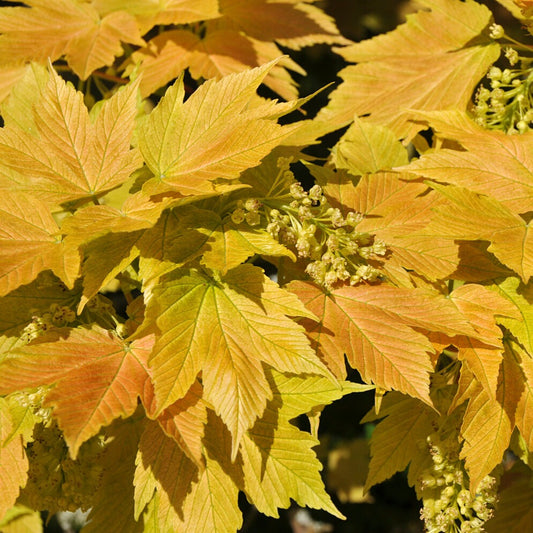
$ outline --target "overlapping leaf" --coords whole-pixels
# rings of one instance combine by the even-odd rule
[[[145,528],[142,520],[136,521],[134,517],[134,487],[133,483],[135,468],[135,459],[138,451],[139,441],[144,428],[144,417],[135,415],[126,421],[119,420],[112,425],[107,434],[113,439],[107,446],[102,460],[103,476],[101,486],[95,495],[88,522],[83,528],[90,533],[98,533],[112,524],[115,533],[145,533]]]
[[[0,13],[0,56],[11,62],[35,60],[44,62],[48,59],[54,61],[65,55],[69,65],[80,78],[85,79],[96,69],[113,63],[115,57],[123,53],[121,41],[142,46],[143,42],[134,17],[124,11],[115,11],[101,17],[95,7],[89,3],[72,0],[57,0],[53,2],[45,2],[41,0],[27,0],[24,7],[3,8]]]
[[[519,215],[514,213],[501,202],[490,196],[481,195],[463,187],[433,185],[441,194],[449,200],[450,205],[437,207],[433,219],[424,232],[430,235],[438,235],[453,239],[476,240],[485,240],[491,242],[487,250],[492,253],[504,264],[514,271],[527,283],[533,273],[533,238],[527,221]]]
[[[23,101],[17,111],[22,114],[34,113],[33,126],[26,125],[25,130],[14,124],[0,129],[0,155],[3,164],[17,172],[21,176],[19,185],[13,183],[13,187],[31,190],[33,194],[53,204],[59,204],[75,200],[95,198],[105,192],[121,185],[140,164],[138,151],[130,149],[136,111],[136,100],[137,84],[133,83],[117,93],[103,104],[93,123],[83,102],[83,95],[61,79],[55,72],[51,71],[49,80],[33,110],[22,107]]]
[[[27,479],[28,461],[25,453],[23,440],[20,438],[13,438],[13,426],[8,402],[0,397],[0,520],[8,510],[13,506],[19,494],[20,487],[25,485]]]
[[[198,478],[198,470],[192,461],[187,456],[175,440],[166,436],[157,422],[148,422],[139,444],[139,449],[136,460],[136,468],[134,480],[135,492],[135,518],[137,519],[153,496],[154,490],[164,491],[171,501],[173,505],[179,513],[185,497],[191,488],[191,484]],[[161,526],[168,530],[175,528],[175,524],[160,522]]]
[[[464,149],[443,149],[425,154],[401,169],[441,182],[453,184],[496,199],[515,214],[522,214],[531,210],[531,198],[533,194],[533,182],[531,178],[533,170],[533,158],[532,154],[533,132],[522,135],[507,135],[500,131],[488,131],[477,125],[466,113],[457,111],[417,113],[412,116],[427,123],[442,137],[455,140]]]
[[[45,403],[54,407],[54,413],[64,434],[72,455],[75,456],[82,443],[97,433],[101,427],[110,424],[115,418],[130,416],[137,408],[139,396],[143,395],[149,376],[145,365],[153,343],[153,338],[145,337],[129,345],[122,340],[97,326],[90,328],[60,328],[51,331],[32,344],[14,350],[1,362],[0,393],[4,394],[21,389],[54,383],[54,387],[46,396]]]
[[[416,399],[396,394],[386,394],[379,417],[387,417],[379,423],[374,431],[370,442],[371,450],[371,458],[365,490],[389,478],[397,472],[404,470],[414,457],[420,453],[420,442],[425,442],[427,435],[433,431],[432,425],[438,418],[437,413]]]
[[[502,330],[496,323],[502,317],[520,319],[520,313],[510,302],[484,287],[476,284],[467,284],[459,287],[448,296],[479,334],[477,339],[465,336],[447,337],[441,341],[444,345],[453,344],[458,350],[458,356],[460,360],[468,362],[468,367],[485,390],[492,399],[496,399],[498,378],[503,357]]]
[[[462,2],[458,0],[424,0],[420,3],[430,10],[419,12],[409,17],[407,22],[393,31],[345,48],[338,51],[347,61],[359,63],[347,67],[338,74],[345,82],[332,94],[330,102],[317,116],[317,121],[329,123],[330,129],[341,127],[352,121],[354,116],[369,115],[370,121],[389,126],[399,138],[411,139],[423,126],[409,122],[408,109],[429,110],[455,108],[465,110],[470,101],[473,90],[488,68],[500,55],[500,47],[483,33],[491,20],[491,13],[487,8],[473,1]]]
[[[147,325],[154,324],[159,333],[150,361],[152,369],[159,412],[186,394],[201,371],[204,388],[204,395],[231,430],[234,441],[234,451],[243,434],[263,412],[267,400],[273,396],[262,366],[265,363],[281,371],[297,373],[304,372],[325,375],[327,371],[311,348],[302,327],[286,316],[286,306],[290,303],[291,315],[310,316],[295,297],[290,301],[281,289],[264,277],[263,271],[248,265],[243,265],[229,272],[225,280],[217,282],[198,273],[178,271],[161,284],[155,287],[146,309]],[[275,293],[280,295],[281,305],[276,306]],[[265,290],[267,299],[263,301],[262,295]],[[254,297],[242,293],[243,289]]]
[[[331,370],[339,377],[345,377],[344,355],[352,367],[357,369],[365,382],[372,383],[386,390],[394,389],[422,400],[431,405],[429,397],[429,373],[432,369],[429,354],[433,352],[431,344],[425,336],[413,328],[477,336],[476,332],[461,313],[449,301],[438,294],[412,289],[403,289],[390,286],[366,286],[344,287],[326,293],[318,287],[306,282],[292,282],[289,286],[313,313],[321,318],[320,324],[308,323],[307,327],[312,338],[317,344],[319,351]]]
[[[186,24],[209,19],[219,15],[217,0],[100,0],[94,0],[92,3],[101,15],[106,15],[115,11],[124,11],[135,16],[143,31],[143,33],[155,25],[172,24]]]
[[[23,285],[30,283],[35,280],[40,273],[47,270],[51,270],[68,286],[72,289],[79,270],[80,262],[77,250],[69,250],[58,237],[59,229],[47,205],[39,199],[20,191],[3,191],[0,201],[0,295],[3,296]]]
[[[281,126],[270,118],[273,114],[272,106],[260,107],[247,107],[257,88],[274,64],[270,64],[238,74],[228,76],[220,81],[208,80],[185,103],[183,83],[179,81],[174,84],[140,128],[139,133],[139,146],[148,166],[155,176],[154,180],[159,186],[161,191],[176,191],[183,195],[214,193],[211,181],[219,178],[230,179],[237,178],[243,170],[254,166],[286,137],[298,127],[293,125]]]

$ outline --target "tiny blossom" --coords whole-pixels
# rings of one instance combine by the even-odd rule
[[[309,191],[309,198],[310,198],[315,201],[320,201],[323,199],[323,195],[321,186],[317,184],[314,184]]]
[[[293,158],[291,157],[279,157],[277,160],[276,164],[277,168],[278,168],[283,171],[288,170],[290,167],[291,162],[292,164]]]
[[[351,211],[347,214],[345,222],[346,224],[353,227],[360,223],[363,219],[363,215],[360,213],[356,213],[352,211]]]
[[[501,25],[497,24],[493,24],[489,27],[490,33],[490,37],[493,39],[501,39],[504,35],[505,34],[504,29]]]
[[[302,184],[295,182],[297,183],[293,183],[290,187],[290,193],[292,197],[298,200],[306,197],[306,193],[301,185]]]
[[[245,210],[241,208],[238,208],[233,211],[231,215],[231,219],[233,223],[238,224],[242,223],[245,219],[246,214]]]
[[[518,54],[516,50],[510,47],[505,47],[504,52],[505,56],[509,62],[511,66],[513,66],[517,64],[519,60],[519,58]]]
[[[250,211],[245,214],[245,219],[247,223],[251,226],[255,226],[260,224],[261,218],[260,219],[260,214],[254,211]]]

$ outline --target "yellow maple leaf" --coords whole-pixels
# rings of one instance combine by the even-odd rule
[[[90,3],[73,0],[55,0],[51,2],[40,0],[26,0],[27,7],[0,8],[0,55],[4,62],[30,61],[34,60],[42,63],[49,59],[53,62],[63,56],[77,75],[82,79],[86,79],[93,71],[103,66],[112,64],[116,56],[122,55],[123,51],[121,41],[139,45],[144,44],[134,17],[123,11],[116,11],[100,17],[98,11]]]
[[[145,337],[128,346],[122,340],[97,326],[90,328],[57,328],[40,337],[37,342],[11,351],[1,362],[0,390],[2,394],[17,390],[49,384],[55,385],[45,398],[45,404],[54,407],[54,413],[63,432],[71,455],[75,457],[81,444],[98,432],[102,426],[110,424],[115,418],[131,416],[137,408],[139,395],[143,393],[146,383],[150,380],[146,367],[146,360],[153,344],[153,338]]]
[[[493,197],[514,213],[526,213],[531,210],[531,199],[533,195],[533,158],[531,154],[533,143],[533,132],[522,135],[507,135],[503,132],[486,130],[476,124],[466,113],[457,111],[443,111],[426,113],[418,112],[411,115],[431,126],[439,138],[455,140],[463,149],[440,149],[423,155],[406,166],[397,169],[445,183],[467,188],[474,192]]]
[[[218,0],[93,0],[92,3],[101,15],[106,15],[115,11],[124,11],[135,16],[141,28],[142,35],[156,25],[172,25],[189,24],[194,22],[207,20],[219,16],[218,5]]]
[[[79,271],[79,254],[75,251],[66,249],[64,244],[58,237],[59,229],[47,205],[43,202],[29,194],[19,191],[15,192],[3,191],[0,197],[0,295],[5,295],[20,286],[32,282],[41,271],[52,270],[68,287],[72,288]]]
[[[273,395],[263,367],[264,363],[284,372],[330,375],[310,346],[303,329],[285,314],[288,301],[284,296],[284,291],[266,278],[260,269],[246,264],[227,272],[227,276],[218,282],[196,272],[178,271],[166,277],[164,282],[155,287],[146,309],[146,328],[158,330],[158,338],[150,359],[158,405],[158,413],[186,394],[201,371],[204,388],[204,396],[231,430],[234,445],[233,454],[237,453],[239,443],[244,433],[264,411],[268,399]],[[309,316],[307,310],[297,311],[297,300],[293,298],[291,315]],[[267,286],[267,300],[262,301],[263,285]],[[275,293],[280,294],[282,305],[276,305]],[[242,293],[243,289],[254,297]]]
[[[175,191],[185,196],[211,193],[215,192],[211,180],[237,178],[244,169],[256,166],[269,152],[300,126],[291,125],[281,126],[272,119],[273,111],[272,106],[248,107],[255,94],[255,90],[275,63],[270,63],[259,68],[227,76],[219,81],[209,80],[202,85],[184,102],[184,89],[181,79],[170,87],[158,105],[139,128],[139,147],[148,166],[155,177],[144,185],[155,183],[160,186],[160,192]]]
[[[428,339],[417,330],[421,328],[432,330],[445,330],[477,335],[468,322],[449,301],[439,295],[415,289],[404,289],[385,285],[345,287],[326,292],[311,283],[296,281],[289,284],[290,290],[296,293],[310,311],[322,318],[321,323],[305,322],[311,338],[316,342],[320,353],[334,374],[340,378],[346,377],[345,356],[352,367],[358,370],[365,382],[374,384],[386,390],[394,389],[420,399],[430,405],[429,392],[429,372],[433,369],[429,356],[433,349]]]
[[[0,398],[0,519],[4,517],[5,513],[14,505],[20,491],[20,487],[25,485],[27,479],[28,461],[25,453],[23,440],[20,438],[13,438],[13,424],[10,411],[9,404],[4,398]]]
[[[338,51],[346,60],[357,64],[346,67],[338,74],[344,81],[332,94],[329,104],[318,113],[316,121],[329,124],[330,131],[350,123],[354,116],[368,115],[368,120],[390,127],[398,138],[412,139],[423,126],[410,122],[408,109],[418,109],[427,110],[457,108],[465,110],[470,101],[473,90],[488,68],[500,55],[500,47],[483,31],[491,22],[492,13],[487,8],[473,1],[462,2],[458,0],[422,0],[419,4],[430,9],[409,16],[407,22],[393,31],[345,48]]]
[[[26,121],[21,125],[13,123],[0,130],[0,153],[3,164],[18,173],[20,183],[12,183],[12,187],[29,190],[42,199],[55,205],[75,200],[95,198],[125,182],[133,171],[140,166],[139,152],[129,149],[137,110],[136,102],[137,84],[132,83],[104,102],[93,123],[83,102],[83,96],[51,70],[47,83],[32,109],[26,109],[22,100],[17,111],[21,114],[33,113],[33,122]]]

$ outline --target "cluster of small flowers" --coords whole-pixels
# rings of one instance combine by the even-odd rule
[[[39,315],[33,315],[31,322],[22,330],[21,339],[23,342],[28,343],[42,335],[52,327],[61,327],[73,322],[76,320],[76,313],[70,307],[58,305],[54,303],[50,305],[49,310]]]
[[[362,281],[376,281],[380,276],[379,270],[368,264],[367,260],[373,257],[386,255],[386,244],[367,233],[357,232],[356,227],[363,218],[362,214],[350,211],[344,217],[340,209],[331,206],[319,185],[315,185],[307,192],[297,180],[289,169],[290,159],[281,158],[277,163],[281,173],[276,180],[291,184],[287,191],[274,197],[262,199],[252,198],[240,202],[231,216],[234,223],[241,223],[245,221],[252,226],[260,224],[263,216],[266,221],[266,230],[281,243],[295,250],[299,257],[309,260],[306,271],[314,281],[329,288],[339,281],[348,281],[352,286]]]
[[[484,86],[480,87],[476,95],[473,111],[475,122],[488,129],[500,130],[510,134],[524,133],[530,130],[533,124],[533,101],[532,94],[533,72],[532,60],[528,58],[521,58],[513,48],[505,48],[505,55],[511,67],[519,64],[518,68],[509,68],[501,69],[495,66],[491,67],[487,74],[490,84],[490,89]]]
[[[420,513],[428,533],[478,533],[483,531],[483,524],[493,516],[493,511],[496,500],[497,481],[495,477],[488,475],[479,484],[476,494],[472,494],[467,487],[467,479],[462,462],[459,458],[459,446],[457,441],[441,440],[437,432],[427,437],[428,448],[432,459],[432,466],[424,471],[418,480],[418,486],[423,498],[423,508]]]
[[[53,421],[48,424],[36,424],[34,431],[34,440],[27,445],[27,455],[29,460],[28,481],[21,493],[20,498],[21,502],[34,509],[47,510],[51,513],[59,511],[74,511],[78,509],[88,509],[92,504],[94,496],[100,485],[103,473],[99,460],[104,450],[104,442],[102,437],[98,436],[92,438],[82,445],[75,460],[68,455],[68,448],[59,429]]]

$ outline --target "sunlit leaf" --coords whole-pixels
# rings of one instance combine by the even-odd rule
[[[399,138],[412,139],[424,126],[409,121],[409,109],[434,110],[454,108],[466,110],[476,85],[500,54],[500,47],[483,32],[491,20],[491,12],[485,7],[471,0],[464,2],[457,0],[423,0],[420,4],[430,10],[419,11],[393,31],[347,47],[338,51],[346,60],[358,64],[349,66],[339,72],[343,82],[331,96],[330,103],[317,115],[317,121],[329,124],[330,130],[341,127],[351,122],[354,116],[369,115],[370,121],[390,127]]]
[[[153,338],[147,337],[134,342],[130,345],[97,326],[90,328],[58,328],[39,338],[37,342],[14,350],[1,362],[0,392],[4,394],[16,390],[48,384],[56,384],[45,398],[46,404],[54,407],[54,413],[69,445],[71,455],[75,457],[81,444],[97,433],[101,427],[110,424],[115,418],[130,416],[137,408],[139,396],[142,392],[149,377],[146,371],[146,360],[153,344]]]

